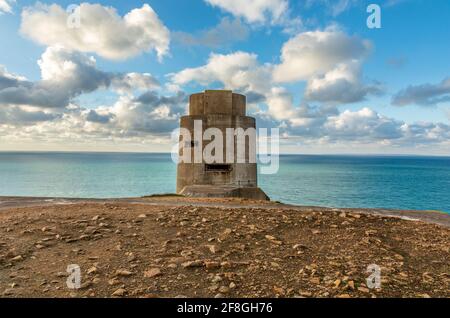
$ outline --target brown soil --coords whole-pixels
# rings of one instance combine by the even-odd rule
[[[297,208],[269,203],[265,204],[228,200],[191,200],[180,205],[177,198],[166,198],[163,204],[158,204],[149,199],[138,202],[111,201],[71,202],[64,204],[53,204],[19,207],[10,206],[0,211],[0,296],[7,297],[230,297],[450,297],[450,227],[371,213],[366,211],[313,208]],[[69,264],[79,264],[82,272],[82,284],[80,290],[70,290],[66,284],[67,274],[66,269]],[[381,289],[369,289],[366,284],[367,268],[372,263],[381,267]]]

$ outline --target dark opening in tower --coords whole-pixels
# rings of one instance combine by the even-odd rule
[[[205,166],[205,170],[208,172],[222,172],[224,173],[229,172],[232,170],[232,166],[229,164],[206,164]]]

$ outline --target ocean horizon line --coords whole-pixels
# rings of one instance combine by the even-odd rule
[[[358,157],[411,157],[434,158],[450,158],[450,154],[418,154],[410,153],[412,154],[386,153],[280,153],[279,156],[324,156],[337,157],[341,156]],[[138,154],[151,154],[170,155],[172,152],[132,151],[78,151],[48,150],[50,151],[42,150],[0,150],[0,154],[69,154]],[[256,155],[262,155],[261,153]]]

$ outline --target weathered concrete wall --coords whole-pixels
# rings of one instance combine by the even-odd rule
[[[234,197],[245,198],[255,200],[271,200],[260,188],[256,187],[241,187],[219,186],[197,185],[192,185],[190,186],[186,186],[183,190],[183,194],[190,197],[208,197],[221,198]]]
[[[180,127],[185,128],[191,132],[192,139],[194,139],[194,125],[195,121],[202,121],[202,135],[207,128],[218,128],[222,132],[224,149],[223,147],[224,161],[228,150],[226,144],[226,132],[227,128],[241,128],[245,130],[249,128],[256,129],[255,119],[251,117],[246,116],[246,98],[244,95],[236,94],[226,90],[207,90],[203,93],[194,94],[190,96],[189,115],[182,117],[180,121]],[[177,192],[179,193],[187,186],[205,185],[220,186],[249,187],[247,188],[257,187],[257,166],[255,162],[249,163],[250,156],[249,141],[246,137],[245,147],[246,163],[237,163],[237,157],[238,141],[235,135],[233,139],[234,157],[234,161],[230,163],[225,161],[224,164],[229,164],[229,170],[225,171],[214,171],[208,170],[207,164],[204,160],[200,163],[194,163],[194,157],[195,147],[201,147],[202,152],[211,141],[207,141],[203,140],[201,145],[188,143],[189,145],[184,144],[184,149],[179,152],[181,156],[183,151],[189,151],[191,154],[191,163],[179,163],[177,174]]]
[[[257,187],[257,167],[256,163],[252,164],[233,164],[229,173],[212,171],[207,171],[205,168],[205,164],[201,163],[181,163],[178,165],[177,192],[180,192],[186,185],[230,185],[238,187]]]
[[[246,97],[240,94],[232,93],[232,91],[222,90],[207,90],[203,93],[192,94],[190,97],[189,115],[193,116],[196,115],[223,114],[237,116],[245,116],[246,108]]]
[[[232,111],[234,115],[239,116],[245,116],[246,114],[246,98],[244,95],[238,94],[233,94],[232,107]]]

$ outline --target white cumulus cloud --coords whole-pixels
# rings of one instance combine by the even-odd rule
[[[101,88],[105,89],[110,88],[122,94],[141,90],[149,90],[159,87],[158,81],[149,74],[104,72],[98,69],[94,57],[78,52],[74,52],[61,47],[48,47],[38,62],[41,72],[41,80],[33,82],[21,77],[8,73],[4,67],[0,67],[0,106],[7,104],[11,105],[32,106],[46,108],[66,108],[74,98],[82,94],[93,92]]]
[[[370,94],[379,94],[383,91],[381,85],[377,83],[364,84],[362,78],[361,63],[355,60],[350,62],[337,65],[336,68],[326,73],[322,76],[316,76],[309,80],[305,92],[305,98],[308,100],[323,102],[342,103],[342,104],[358,102],[365,99],[366,96]]]
[[[434,106],[440,103],[450,102],[450,77],[443,79],[440,83],[433,84],[412,85],[398,92],[392,99],[392,103],[397,106],[403,106],[413,104],[424,106]]]
[[[238,0],[204,0],[209,4],[220,8],[238,17],[241,17],[250,23],[263,23],[270,22],[273,24],[280,22],[288,11],[289,5],[287,0],[244,0],[246,1]]]
[[[369,41],[361,39],[355,36],[350,36],[337,28],[331,27],[322,31],[315,31],[303,32],[292,38],[283,45],[281,52],[281,64],[277,65],[274,70],[274,80],[277,82],[295,82],[301,80],[307,80],[314,76],[322,75],[335,68],[338,64],[348,62],[354,60],[362,60],[371,50],[372,45]]]
[[[114,8],[106,7],[96,4],[82,3],[75,12],[67,12],[60,6],[56,4],[49,5],[39,4],[23,9],[22,14],[21,33],[38,43],[49,46],[63,46],[68,49],[84,52],[91,52],[108,59],[117,60],[126,59],[154,49],[159,59],[168,54],[170,41],[170,32],[161,21],[156,13],[147,3],[140,8],[134,9],[123,17],[119,16]],[[71,15],[80,13],[80,27],[69,27],[67,22]]]
[[[12,3],[16,1],[14,0],[0,0],[0,16],[3,12],[8,13],[12,13]]]
[[[221,82],[226,89],[238,90],[244,92],[253,92],[262,93],[270,89],[271,79],[271,66],[267,65],[259,65],[257,55],[239,51],[231,54],[211,54],[207,63],[203,66],[195,68],[188,68],[181,71],[170,76],[173,83],[177,85],[184,85],[190,82],[196,82],[202,85],[208,85],[217,82]]]

